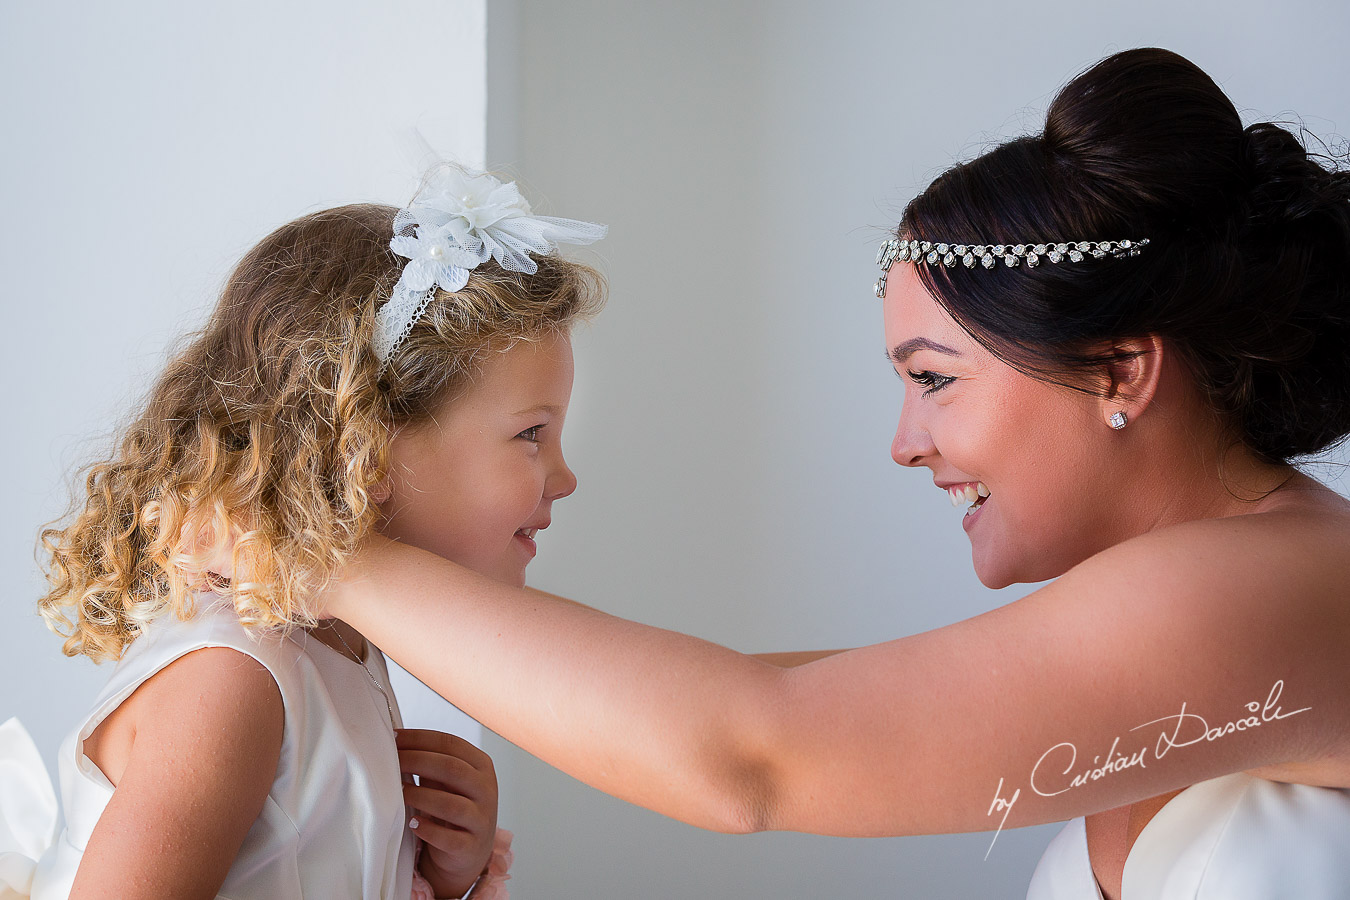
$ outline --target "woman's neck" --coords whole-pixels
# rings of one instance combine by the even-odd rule
[[[1129,533],[1117,536],[1122,540],[1150,531],[1189,521],[1245,515],[1345,501],[1324,485],[1288,464],[1272,464],[1259,459],[1242,445],[1222,451],[1206,452],[1192,445],[1188,453],[1157,454],[1158,468],[1122,482],[1131,496],[1120,498],[1124,505],[1137,511],[1137,517],[1122,516],[1122,525]],[[1188,463],[1181,466],[1175,464],[1179,459]],[[1172,464],[1163,471],[1164,461]]]

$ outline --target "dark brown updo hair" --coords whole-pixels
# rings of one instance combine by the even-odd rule
[[[986,269],[919,265],[921,278],[936,300],[984,347],[1025,374],[1079,390],[1099,393],[1107,342],[1158,334],[1183,361],[1221,422],[1261,460],[1278,463],[1326,450],[1350,433],[1350,173],[1343,170],[1344,157],[1311,154],[1289,130],[1266,122],[1244,128],[1233,104],[1205,72],[1174,52],[1139,48],[1105,58],[1066,84],[1051,104],[1043,134],[1014,139],[943,174],[905,209],[899,236],[969,245],[1149,239],[1150,244],[1134,257]]]

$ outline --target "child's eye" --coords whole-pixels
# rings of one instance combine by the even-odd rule
[[[909,370],[908,375],[916,384],[928,387],[923,393],[925,397],[942,389],[955,380],[954,378],[929,371],[915,372]]]
[[[537,425],[524,430],[516,436],[535,443],[539,442],[539,432],[543,426]]]

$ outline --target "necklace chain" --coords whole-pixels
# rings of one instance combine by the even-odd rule
[[[386,703],[388,709],[391,728],[394,727],[394,716],[391,703],[385,688],[374,675],[361,657],[347,643],[338,629],[333,626],[332,631],[342,645],[357,663],[363,669]]]

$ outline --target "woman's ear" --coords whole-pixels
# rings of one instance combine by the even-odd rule
[[[1144,338],[1111,344],[1106,350],[1112,359],[1104,365],[1104,390],[1099,402],[1102,420],[1117,429],[1125,427],[1125,422],[1139,419],[1157,393],[1164,360],[1164,343],[1158,335],[1151,335]]]

